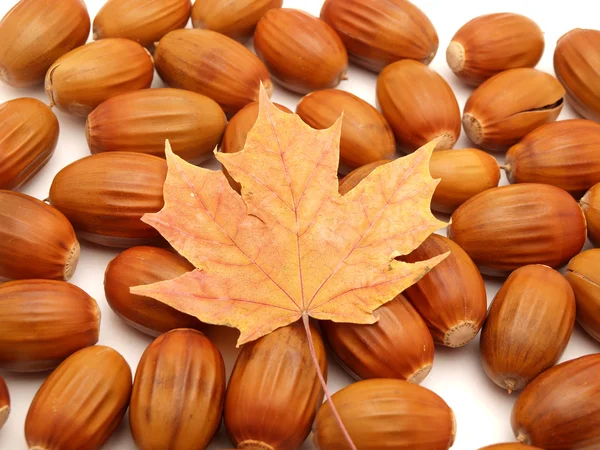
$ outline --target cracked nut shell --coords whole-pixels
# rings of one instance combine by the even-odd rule
[[[566,277],[574,291],[577,305],[576,310],[578,323],[583,327],[585,331],[595,339],[600,341],[600,273],[598,269],[600,266],[600,249],[590,249],[575,256],[568,264],[566,273]]]
[[[600,246],[600,182],[589,189],[589,191],[581,198],[580,205],[584,213],[586,218],[588,230],[588,236],[595,246]]]

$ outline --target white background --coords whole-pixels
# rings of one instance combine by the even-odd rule
[[[422,384],[441,395],[454,411],[458,426],[454,450],[473,450],[485,445],[514,440],[510,425],[511,408],[518,394],[509,395],[488,380],[480,366],[477,339],[461,349],[436,348],[433,370]],[[456,79],[446,65],[445,50],[452,36],[465,22],[481,14],[499,12],[515,12],[523,14],[535,20],[545,33],[546,49],[538,68],[553,74],[552,57],[557,38],[573,28],[600,28],[600,22],[594,0],[571,0],[567,2],[510,0],[413,0],[428,15],[438,32],[440,43],[439,50],[431,65],[452,85],[462,109],[470,91]],[[124,355],[134,371],[141,354],[152,339],[127,326],[111,311],[106,302],[103,289],[103,274],[107,264],[119,251],[93,246],[81,241],[82,246],[80,262],[72,282],[85,290],[98,301],[103,313],[99,343],[113,347]],[[40,199],[46,198],[53,177],[64,165],[90,154],[84,136],[84,120],[55,111],[60,121],[60,136],[55,154],[47,165],[23,191]],[[2,373],[8,384],[12,398],[12,411],[8,422],[0,432],[0,450],[27,450],[23,430],[26,413],[33,396],[47,374]],[[374,104],[376,75],[351,65],[348,80],[341,83],[339,88],[349,91]],[[599,344],[590,338],[577,325],[562,361],[599,351]],[[229,372],[236,358],[235,342],[238,333],[230,329],[214,329],[208,333],[221,349]],[[104,448],[110,450],[126,450],[135,448],[129,430],[127,416]],[[0,84],[0,103],[18,97],[35,97],[47,102],[43,89],[15,89]],[[330,390],[335,391],[348,384],[352,380],[330,359],[329,372]],[[315,15],[319,15],[321,0],[285,0],[284,6],[304,9]],[[276,86],[273,100],[283,104],[294,110],[300,97]],[[219,449],[232,447],[222,428],[209,448]],[[489,302],[499,287],[499,280],[486,279]],[[105,0],[86,0],[92,19]],[[12,0],[0,0],[0,18],[17,2]],[[562,111],[560,119],[576,117],[568,104]],[[470,147],[467,137],[462,136],[455,148]],[[152,87],[163,87],[162,81],[156,75]],[[307,441],[301,449],[312,449],[313,445]],[[501,184],[507,184],[504,175]],[[0,45],[11,45],[8,41]]]

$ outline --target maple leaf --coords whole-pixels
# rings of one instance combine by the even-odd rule
[[[223,173],[194,166],[174,155],[167,142],[168,173],[164,187],[164,208],[157,213],[144,215],[143,220],[158,230],[178,252],[198,268],[176,279],[132,288],[134,293],[155,298],[204,322],[238,328],[241,332],[238,345],[253,340],[307,316],[323,320],[368,324],[378,321],[372,312],[417,281],[447,255],[441,255],[429,260],[410,264],[393,259],[411,252],[434,231],[444,226],[430,212],[430,202],[437,183],[429,174],[429,160],[436,142],[430,143],[413,153],[377,168],[345,196],[339,195],[337,175],[341,118],[329,129],[313,130],[296,115],[285,113],[273,106],[265,92],[261,90],[258,120],[248,135],[244,150],[238,153],[216,155],[231,177],[241,185],[241,195],[232,188]]]

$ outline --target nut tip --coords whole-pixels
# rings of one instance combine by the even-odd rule
[[[466,321],[458,324],[453,327],[447,331],[444,337],[444,345],[455,348],[460,347],[465,345],[469,342],[476,336],[478,332],[478,328],[474,322],[470,321]]]
[[[449,132],[443,132],[434,138],[438,140],[436,145],[435,150],[445,150],[452,149],[457,140],[457,138],[453,133]]]
[[[463,115],[462,121],[463,127],[469,139],[476,144],[480,144],[483,140],[483,129],[481,124],[477,118],[468,113]]]
[[[2,407],[0,407],[0,429],[3,427],[7,420],[9,416],[10,412],[10,407],[9,405],[5,405]]]
[[[529,445],[531,442],[529,435],[524,431],[522,430],[520,431],[519,431],[516,437],[516,440],[520,443]]]
[[[446,59],[449,66],[454,73],[460,73],[464,69],[465,59],[465,50],[462,44],[456,41],[451,41],[446,51]]]
[[[76,239],[70,250],[65,264],[64,273],[64,280],[67,281],[72,278],[73,275],[77,266],[80,254],[80,244]]]
[[[430,372],[432,368],[432,364],[428,364],[428,365],[421,367],[408,378],[407,381],[416,384],[420,384],[427,376]]]

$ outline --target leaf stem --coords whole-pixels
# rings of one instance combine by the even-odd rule
[[[326,382],[320,369],[310,329],[309,317],[306,313],[302,313],[302,320],[307,337],[311,355],[316,371],[325,395],[334,416],[341,430],[344,437],[349,445],[351,450],[357,450],[357,448],[354,444],[333,402]]]

